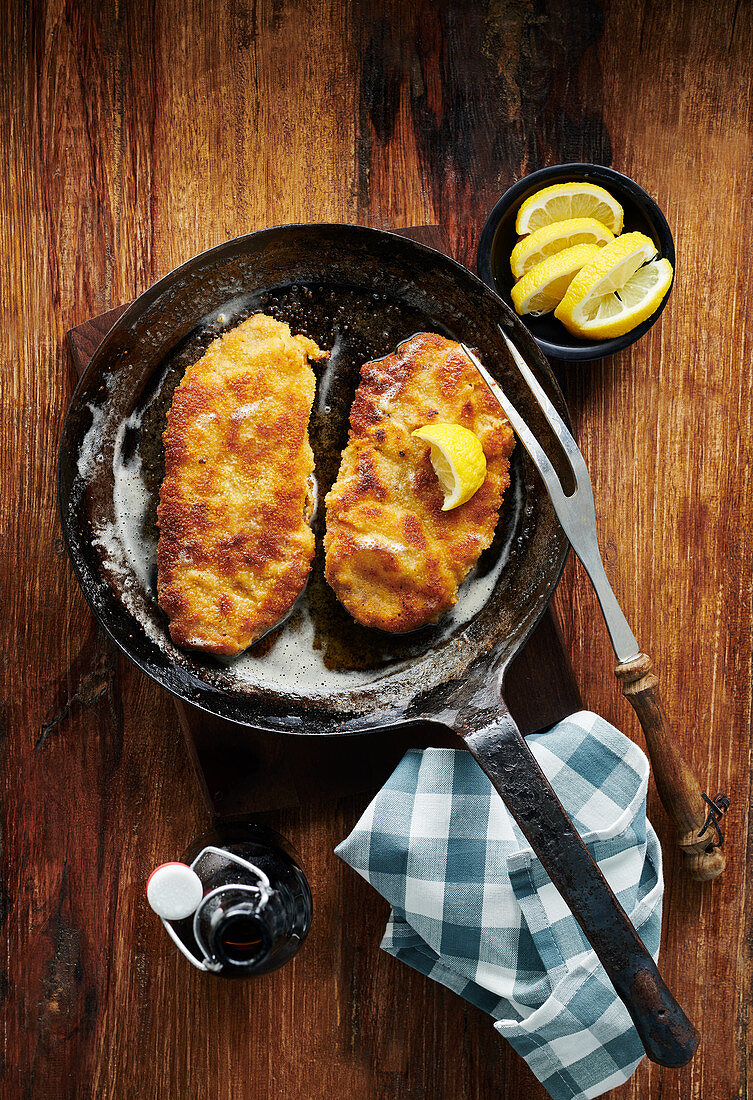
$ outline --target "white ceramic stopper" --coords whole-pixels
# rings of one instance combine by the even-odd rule
[[[152,909],[162,918],[168,920],[179,920],[187,917],[194,913],[203,896],[203,886],[200,878],[188,865],[178,862],[170,862],[159,866],[152,873],[147,883],[147,898]]]

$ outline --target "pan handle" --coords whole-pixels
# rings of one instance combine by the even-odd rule
[[[649,1058],[660,1065],[679,1067],[690,1061],[699,1043],[699,1034],[667,988],[653,960],[583,842],[503,703],[503,710],[489,726],[469,731],[459,721],[455,727],[503,800],[585,934],[632,1019]]]

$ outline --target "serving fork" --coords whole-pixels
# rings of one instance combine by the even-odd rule
[[[642,726],[660,798],[678,833],[678,844],[684,855],[684,865],[695,879],[710,880],[722,873],[725,863],[719,819],[729,806],[729,798],[719,793],[713,800],[703,793],[692,767],[682,753],[669,725],[650,658],[642,652],[617,600],[606,574],[598,543],[593,491],[586,463],[574,439],[532,371],[506,333],[499,328],[514,361],[557,438],[574,477],[575,489],[568,495],[546,451],[506,394],[470,349],[460,345],[504,411],[510,423],[543,480],[560,523],[595,590],[617,660],[616,675]]]

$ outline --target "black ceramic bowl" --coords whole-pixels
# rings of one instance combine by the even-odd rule
[[[515,281],[510,270],[510,254],[518,239],[515,230],[517,212],[523,202],[538,190],[559,183],[586,181],[600,185],[610,192],[624,208],[624,232],[639,231],[650,237],[656,245],[660,256],[667,258],[675,268],[674,242],[666,219],[655,201],[634,181],[610,168],[594,164],[576,163],[551,166],[528,175],[508,189],[496,203],[485,224],[480,239],[477,263],[479,277],[512,308],[511,289]],[[656,311],[640,325],[623,336],[601,342],[584,340],[570,334],[552,313],[536,318],[527,315],[523,320],[546,356],[561,360],[580,361],[601,359],[631,345],[650,329],[665,307],[671,288]]]

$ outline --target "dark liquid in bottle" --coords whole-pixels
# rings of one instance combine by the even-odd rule
[[[237,916],[229,916],[226,920],[221,933],[221,939],[222,951],[231,962],[237,964],[246,964],[257,958],[265,946],[265,940],[261,932],[259,919],[241,914]]]
[[[182,856],[183,861],[194,866],[204,885],[204,896],[195,918],[172,922],[172,926],[193,956],[207,960],[207,969],[221,976],[242,977],[267,973],[281,966],[297,952],[308,932],[312,914],[311,892],[296,853],[282,837],[265,827],[249,823],[220,824],[197,839]]]

